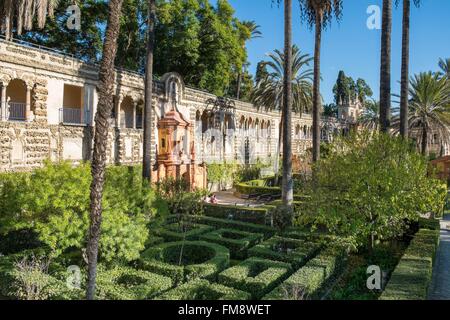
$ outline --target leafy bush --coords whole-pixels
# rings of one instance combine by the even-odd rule
[[[425,159],[400,137],[394,137],[381,133],[359,132],[347,137],[341,137],[335,140],[330,151],[329,157],[318,162],[315,168],[316,179],[305,188],[306,195],[310,196],[310,200],[306,202],[301,211],[303,224],[324,225],[331,233],[339,236],[346,240],[349,247],[356,248],[369,244],[373,247],[376,242],[395,238],[402,235],[408,226],[407,220],[417,220],[421,213],[442,211],[443,204],[442,182],[428,178],[428,165]]]
[[[224,219],[235,220],[252,223],[261,224],[265,224],[269,219],[269,209],[264,207],[253,208],[240,206],[226,205],[208,204],[204,204],[204,214],[207,216]]]
[[[164,243],[148,249],[142,253],[139,265],[142,269],[171,277],[175,283],[181,282],[196,278],[214,278],[215,275],[227,267],[229,263],[230,254],[228,249],[217,244],[200,241],[187,241],[181,242]]]
[[[220,229],[202,235],[198,238],[204,241],[217,243],[228,248],[230,250],[231,258],[234,259],[244,259],[247,254],[247,249],[259,242],[263,239],[263,235],[261,234],[235,230],[233,229]]]
[[[291,266],[287,263],[262,259],[260,258],[252,257],[235,266],[228,269],[222,272],[218,275],[218,281],[223,284],[250,293],[253,299],[260,299],[265,294],[269,292],[284,280],[288,276],[291,271]]]
[[[261,243],[248,250],[248,255],[259,257],[276,261],[281,261],[289,263],[296,269],[303,265],[310,259],[317,254],[320,249],[320,245],[314,242],[308,242],[301,240],[279,237],[280,236],[275,236]]]
[[[415,236],[392,274],[388,283],[380,298],[382,300],[426,300],[428,288],[431,282],[433,263],[439,240],[439,230],[429,230],[421,229]]]
[[[3,232],[9,231],[20,228],[25,223],[37,233],[41,242],[51,248],[53,256],[58,256],[65,250],[69,248],[83,249],[86,244],[86,236],[89,224],[90,166],[86,163],[74,166],[68,162],[56,163],[47,162],[44,167],[36,170],[30,174],[0,174],[0,202],[11,205],[2,217],[6,222]],[[100,256],[107,261],[115,259],[132,260],[139,257],[139,252],[143,249],[148,236],[146,225],[150,218],[156,214],[156,208],[163,209],[164,203],[156,198],[150,187],[142,182],[140,167],[107,167],[103,203],[103,212],[102,235],[100,242]]]
[[[185,222],[177,222],[165,225],[160,229],[155,231],[156,234],[161,237],[170,242],[172,241],[191,240],[197,240],[201,235],[210,231],[214,229],[213,227],[206,225],[198,224],[191,222]]]
[[[83,293],[80,289],[69,289],[64,279],[57,277],[57,275],[52,273],[49,268],[51,261],[42,250],[28,250],[12,255],[0,257],[0,296],[9,299],[38,300],[67,300],[80,299]]]
[[[274,290],[263,298],[267,300],[295,300],[314,299],[318,298],[320,292],[331,278],[338,272],[341,270],[345,262],[345,251],[341,249],[330,247],[321,252],[320,254],[311,260]]]
[[[102,300],[143,300],[150,299],[164,291],[172,287],[172,280],[168,277],[146,271],[138,270],[127,267],[117,266],[111,269],[107,269],[103,266],[99,264],[96,285],[96,298]]]
[[[197,279],[181,285],[157,297],[157,300],[250,300],[250,294],[245,292],[224,286],[219,284],[211,283],[203,279]]]

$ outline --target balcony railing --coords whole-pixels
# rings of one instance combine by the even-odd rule
[[[8,120],[26,121],[26,104],[24,103],[9,102],[8,105],[7,116]]]
[[[82,119],[81,115],[82,115],[81,111],[83,111],[79,108],[68,108],[64,107],[60,109],[60,122],[64,124],[75,124],[77,125],[82,124]]]

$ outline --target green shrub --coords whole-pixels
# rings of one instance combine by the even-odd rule
[[[265,224],[270,221],[269,212],[268,208],[264,207],[253,208],[240,206],[227,205],[205,204],[204,207],[204,214],[207,216],[224,219],[234,220],[258,224]]]
[[[381,300],[423,300],[427,298],[428,287],[431,282],[432,272],[435,255],[439,241],[439,230],[432,230],[420,229],[417,233],[406,250],[392,274],[390,279],[385,289],[380,297]]]
[[[274,290],[265,296],[264,299],[269,300],[292,300],[315,299],[319,297],[319,293],[324,289],[324,287],[335,274],[341,270],[345,262],[345,250],[330,247],[324,250],[318,255],[312,259]]]
[[[181,285],[157,297],[158,300],[249,300],[251,295],[245,292],[214,283],[211,283],[203,279],[197,279]]]
[[[0,178],[0,203],[10,206],[1,218],[3,233],[20,228],[25,224],[29,226],[38,234],[39,240],[52,249],[52,255],[57,256],[69,248],[76,248],[80,250],[86,247],[86,236],[89,224],[90,186],[91,181],[90,166],[87,162],[74,167],[70,162],[55,163],[47,162],[43,168],[36,169],[33,173],[23,174],[2,174]],[[156,198],[150,187],[142,182],[141,171],[140,167],[130,167],[119,166],[107,168],[106,173],[103,203],[103,219],[100,243],[100,257],[107,261],[118,259],[130,261],[139,257],[139,252],[143,249],[148,236],[146,225],[151,217],[156,214],[156,207],[162,211],[164,203]]]
[[[206,225],[198,224],[190,222],[183,222],[182,222],[167,224],[163,227],[155,231],[156,234],[161,237],[170,242],[174,241],[191,240],[198,240],[199,236],[210,231],[214,229],[213,227]]]
[[[308,242],[301,240],[279,237],[280,236],[275,236],[261,243],[248,250],[248,256],[254,256],[276,261],[283,261],[291,264],[294,269],[297,269],[302,266],[318,252],[320,248],[320,245],[314,242]]]
[[[287,263],[252,257],[243,262],[220,273],[218,277],[218,281],[223,284],[250,293],[253,299],[260,299],[265,294],[269,292],[279,284],[287,277],[291,271],[291,266]]]
[[[209,243],[202,241],[187,241],[181,242],[164,243],[148,249],[142,253],[139,263],[140,267],[146,270],[171,277],[175,283],[181,282],[196,278],[214,278],[215,275],[226,268],[229,264],[230,255],[228,249],[215,243]]]
[[[122,267],[118,266],[107,270],[104,266],[99,265],[96,284],[96,298],[102,300],[143,300],[150,299],[164,291],[172,287],[172,279],[164,276],[146,271],[138,270],[127,267]]]
[[[230,250],[231,258],[234,259],[245,259],[247,253],[247,249],[259,242],[263,239],[263,235],[261,234],[235,230],[233,229],[228,229],[224,228],[226,229],[221,229],[204,234],[200,236],[200,240],[217,243],[226,247]]]
[[[34,300],[80,300],[84,292],[77,288],[72,289],[68,288],[65,278],[58,277],[58,274],[53,272],[49,266],[50,261],[42,250],[39,249],[35,250],[28,250],[12,255],[0,257],[0,296],[5,299]]]

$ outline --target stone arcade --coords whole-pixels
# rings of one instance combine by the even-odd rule
[[[41,166],[46,158],[54,161],[69,160],[75,163],[91,159],[93,123],[98,97],[96,90],[98,75],[97,67],[58,52],[22,43],[0,41],[0,172],[29,170]],[[182,78],[177,73],[169,73],[154,83],[153,111],[152,158],[154,162],[153,181],[169,176],[186,178],[193,186],[206,187],[206,163],[230,161],[251,164],[259,160],[263,162],[273,162],[277,147],[280,116],[279,112],[269,111],[241,101],[234,101],[235,111],[232,115],[211,112],[208,108],[208,101],[218,99],[214,95],[185,86]],[[111,111],[110,128],[108,139],[107,160],[109,164],[139,164],[143,155],[143,111],[144,83],[142,75],[118,69],[115,78],[115,88],[114,105]],[[293,155],[302,155],[312,144],[312,120],[309,114],[293,115]],[[346,131],[349,123],[344,119],[323,119],[321,133],[323,140],[330,140],[333,134]]]

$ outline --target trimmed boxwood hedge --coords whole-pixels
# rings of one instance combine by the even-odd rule
[[[246,232],[233,229],[228,229],[224,228],[200,236],[200,240],[217,243],[226,247],[230,250],[231,258],[234,259],[245,259],[247,254],[247,249],[259,242],[264,238],[262,234]]]
[[[157,229],[155,232],[156,235],[163,238],[165,241],[169,242],[182,241],[183,239],[188,240],[197,240],[200,235],[212,231],[214,228],[210,226],[189,222],[184,222],[184,227],[188,229],[186,232],[183,232],[179,223],[175,222],[176,223],[170,223],[165,225],[161,228]]]
[[[248,250],[248,255],[269,259],[270,260],[281,261],[289,263],[296,269],[302,266],[310,259],[317,254],[321,247],[321,245],[315,242],[281,237],[275,236],[261,243]]]
[[[281,187],[273,187],[267,186],[268,179],[260,179],[258,180],[253,180],[236,184],[234,185],[237,195],[281,195]]]
[[[264,207],[249,207],[229,205],[209,204],[205,204],[203,208],[204,208],[204,213],[206,216],[218,218],[223,219],[234,220],[258,224],[265,224],[270,221],[270,208]]]
[[[155,300],[248,300],[251,298],[249,293],[244,292],[236,289],[227,287],[221,284],[211,283],[204,279],[197,279],[181,285],[155,298]]]
[[[252,295],[252,299],[259,299],[274,288],[290,275],[289,274],[292,272],[290,264],[281,262],[252,257],[233,267],[221,272],[218,276],[218,281],[224,285],[248,292]]]
[[[329,247],[324,250],[291,276],[278,287],[264,297],[265,300],[279,300],[302,299],[317,299],[330,279],[332,279],[336,274],[342,270],[346,260],[346,255],[344,249]]]
[[[385,289],[380,297],[381,300],[426,300],[428,288],[431,282],[433,265],[436,251],[439,243],[439,230],[434,230],[420,229],[412,240],[391,276],[389,281]]]
[[[217,228],[230,228],[238,230],[245,231],[253,233],[259,233],[263,234],[265,239],[269,238],[275,234],[276,230],[272,227],[269,226],[250,223],[238,221],[223,219],[216,218],[203,216],[192,216],[191,218],[200,223],[210,225]]]
[[[187,241],[183,242],[174,242],[161,244],[150,248],[142,253],[138,265],[142,269],[164,275],[172,278],[175,284],[197,278],[213,278],[221,271],[228,267],[230,258],[229,250],[222,246],[214,243],[210,243],[202,241]],[[179,263],[180,250],[183,250],[183,257],[181,265]]]
[[[419,223],[419,228],[424,229],[436,230],[440,230],[440,221],[437,219],[431,219],[423,218],[419,218],[418,225]]]
[[[108,270],[103,266],[99,266],[96,284],[96,298],[102,300],[142,300],[151,299],[162,292],[171,288],[172,286],[172,279],[168,277],[142,270],[138,270],[128,267],[121,267],[117,266]]]

